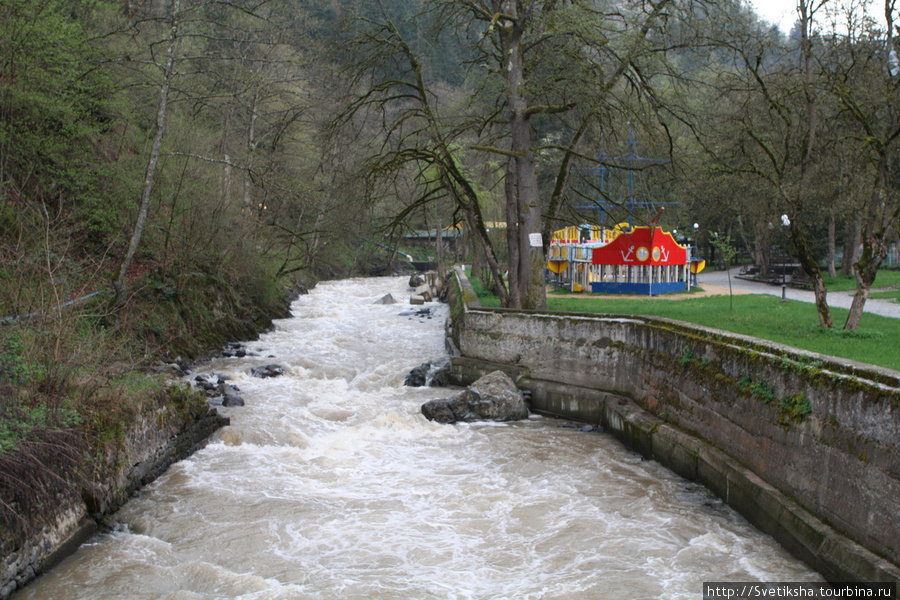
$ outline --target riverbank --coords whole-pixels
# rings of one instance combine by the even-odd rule
[[[0,563],[0,598],[6,599],[72,552],[95,532],[105,526],[105,522],[133,493],[154,480],[173,463],[186,457],[205,445],[209,435],[229,422],[209,406],[205,398],[174,382],[166,394],[148,400],[116,440],[112,440],[102,449],[94,449],[103,455],[85,455],[85,463],[77,468],[80,476],[72,479],[70,472],[57,475],[57,485],[34,491],[30,500],[41,505],[39,509],[30,509],[28,515],[29,521],[16,531],[5,528],[3,538],[3,559]],[[88,465],[92,472],[86,473]]]
[[[204,395],[178,381],[194,363],[219,352],[227,341],[249,339],[272,327],[272,318],[289,316],[289,303],[305,290],[296,285],[280,293],[251,297],[215,278],[206,286],[181,295],[180,302],[157,307],[157,314],[170,309],[179,313],[167,327],[177,327],[181,337],[173,337],[155,361],[145,361],[145,366],[120,375],[121,383],[106,382],[104,374],[89,373],[83,381],[70,376],[60,382],[57,394],[79,397],[79,403],[67,402],[50,414],[68,414],[71,426],[25,430],[16,450],[5,449],[0,458],[0,600],[5,600],[67,555],[95,531],[105,527],[107,519],[136,491],[154,480],[172,464],[204,446],[209,435],[229,422],[212,408]],[[37,381],[33,391],[21,377],[19,386],[0,386],[0,396],[9,395],[14,402],[6,403],[6,409],[41,391]],[[142,313],[145,301],[120,313],[118,324],[127,333],[128,323]],[[4,335],[30,336],[29,322],[3,330]],[[182,350],[190,354],[174,358],[171,350]]]

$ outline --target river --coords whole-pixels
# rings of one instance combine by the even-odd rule
[[[234,599],[492,599],[699,598],[702,581],[821,581],[820,577],[708,492],[628,450],[608,434],[583,432],[560,421],[538,417],[510,424],[436,425],[422,418],[419,406],[428,400],[452,395],[447,389],[403,387],[404,375],[422,362],[444,356],[443,325],[448,307],[430,303],[434,317],[411,316],[405,277],[324,282],[293,304],[293,317],[277,322],[275,330],[246,345],[255,356],[215,360],[201,370],[230,375],[248,404],[219,410],[232,420],[201,451],[176,464],[116,513],[116,530],[95,536],[72,556],[15,596],[15,600],[134,599],[202,600]],[[285,376],[266,379],[250,377],[250,368],[271,363],[284,366]],[[387,306],[373,303],[389,292],[402,303]]]

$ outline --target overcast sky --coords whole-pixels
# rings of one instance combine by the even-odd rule
[[[765,20],[778,25],[780,29],[786,33],[789,32],[796,18],[796,4],[795,0],[750,0],[750,2],[755,8],[758,15]]]
[[[797,18],[796,5],[796,0],[749,0],[750,4],[754,7],[759,16],[769,22],[778,25],[781,30],[786,33],[790,32]],[[884,23],[883,10],[883,3],[875,2],[869,9],[870,13],[878,23]]]

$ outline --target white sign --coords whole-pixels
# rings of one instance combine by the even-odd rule
[[[542,237],[540,233],[530,233],[529,235],[530,247],[542,247],[543,243],[542,242]]]

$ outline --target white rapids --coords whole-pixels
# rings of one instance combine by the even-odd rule
[[[255,356],[216,360],[204,366],[205,371],[230,375],[248,405],[218,410],[232,419],[204,449],[174,466],[130,501],[115,516],[120,528],[94,537],[75,554],[15,596],[15,600],[134,599],[199,600],[238,599],[611,599],[700,598],[703,581],[820,581],[820,577],[702,488],[635,454],[608,435],[586,432],[543,417],[510,424],[437,425],[420,415],[421,403],[455,393],[447,389],[403,387],[404,376],[415,366],[446,355],[443,337],[447,306],[429,303],[434,318],[399,314],[417,307],[373,303],[387,293],[407,298],[406,278],[380,278],[324,282],[293,304],[293,316],[247,347]],[[250,377],[251,367],[272,363],[284,366],[286,375],[268,380]]]

